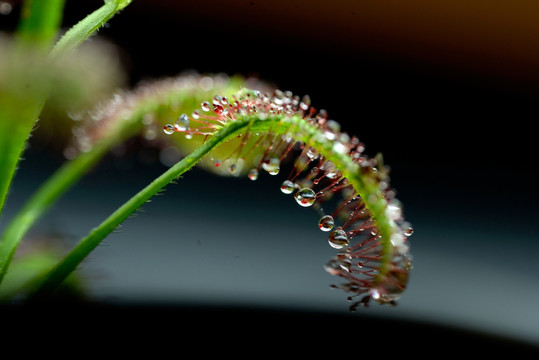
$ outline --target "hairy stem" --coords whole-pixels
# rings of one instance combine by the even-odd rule
[[[137,132],[140,127],[130,123],[125,126],[114,136],[109,137],[95,145],[90,152],[80,154],[74,159],[66,163],[51,176],[28,201],[24,206],[9,224],[2,236],[0,243],[0,284],[5,275],[17,248],[24,236],[34,223],[47,211],[49,207],[77,181],[109,151],[111,147],[117,144],[130,135]]]
[[[37,85],[37,90],[26,92],[25,96],[20,96],[16,93],[0,98],[0,176],[0,213],[1,213],[13,178],[28,137],[45,103],[52,84],[32,84],[30,78],[27,84],[30,90]],[[95,153],[82,158],[77,162],[66,167],[59,173],[60,179],[55,178],[46,184],[42,192],[37,194],[19,216],[15,217],[14,224],[10,224],[5,234],[0,241],[0,283],[8,268],[14,253],[24,234],[31,225],[54,199],[79,177],[83,170],[88,169],[92,162],[102,155],[99,146]],[[52,40],[60,23],[63,0],[40,1],[26,0],[18,31],[21,44],[29,45],[33,42],[40,42],[44,44]],[[129,5],[132,0],[109,0],[102,7],[86,17],[65,34],[49,54],[53,57],[64,55],[72,51],[112,17],[115,13]]]
[[[172,167],[130,199],[120,207],[107,218],[97,227],[92,230],[88,236],[80,241],[75,247],[43,280],[32,296],[38,298],[48,295],[52,292],[71,274],[87,255],[97,247],[103,239],[116,229],[125,219],[172,181],[193,167],[205,155],[214,148],[228,139],[239,130],[247,126],[248,122],[245,120],[232,123],[222,129],[196,150]]]
[[[86,17],[67,31],[61,39],[60,39],[51,52],[51,56],[54,57],[60,55],[68,54],[81,44],[85,40],[93,34],[99,29],[119,11],[126,7],[133,0],[109,0],[111,1],[106,1],[104,5]]]

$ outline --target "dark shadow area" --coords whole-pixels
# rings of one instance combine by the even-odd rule
[[[521,342],[464,329],[443,327],[430,323],[372,316],[362,311],[348,315],[283,308],[266,308],[246,306],[216,307],[195,305],[187,306],[164,305],[160,306],[135,305],[117,306],[95,304],[95,305],[54,304],[25,307],[0,307],[4,327],[24,331],[25,341],[31,340],[35,337],[41,341],[60,339],[65,342],[84,338],[98,340],[99,347],[110,341],[115,350],[123,344],[127,354],[154,347],[156,352],[174,348],[181,354],[189,354],[193,351],[201,356],[250,355],[255,357],[281,354],[302,356],[319,355],[323,352],[324,356],[394,356],[443,354],[449,356],[471,356],[510,355],[514,357],[539,355],[539,348]]]

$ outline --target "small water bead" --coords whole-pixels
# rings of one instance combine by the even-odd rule
[[[410,237],[413,233],[414,231],[413,227],[408,223],[406,222],[402,224],[402,227],[403,233],[406,237]]]
[[[175,131],[174,125],[168,124],[163,127],[164,134],[170,135],[174,133]]]
[[[213,164],[214,164],[215,167],[220,167],[222,163],[221,160],[217,159],[218,160],[215,160]]]
[[[262,168],[267,171],[270,175],[276,175],[279,173],[280,169],[280,161],[279,157],[275,156],[272,156],[268,159],[264,160],[262,164]]]
[[[189,127],[189,119],[187,115],[186,114],[182,114],[177,120],[175,124],[175,129],[182,132],[187,130]]]
[[[298,204],[304,207],[309,207],[313,205],[315,203],[316,199],[316,195],[314,191],[312,189],[308,188],[303,188],[296,193],[295,198]]]
[[[258,169],[254,168],[250,170],[249,170],[248,174],[248,178],[253,181],[257,180],[258,178],[259,173]]]
[[[281,187],[281,191],[285,194],[290,194],[295,190],[296,186],[293,182],[289,180],[285,180],[282,184]]]
[[[309,146],[306,151],[306,156],[312,160],[313,160],[317,159],[319,155],[316,150],[312,147]]]
[[[13,8],[13,6],[10,2],[6,1],[0,1],[0,15],[9,15],[11,12]]]
[[[348,147],[343,143],[339,141],[336,141],[333,146],[333,150],[337,153],[342,154],[346,154],[348,151]]]
[[[337,228],[337,229],[332,232],[329,236],[328,243],[329,241],[330,246],[336,249],[341,249],[349,244],[349,240],[347,235],[345,231],[340,227]]]
[[[326,128],[324,132],[326,139],[332,141],[336,139],[340,131],[340,124],[337,122],[333,120],[328,120],[326,123]]]
[[[194,110],[196,111],[193,111],[192,116],[194,119],[198,119],[200,118],[200,114],[198,110]]]
[[[321,230],[325,232],[330,231],[333,229],[334,225],[334,218],[330,215],[325,215],[320,219],[318,224],[320,229]]]
[[[214,104],[213,111],[217,114],[221,114],[226,115],[227,112],[222,105],[218,104]]]
[[[210,111],[210,103],[206,101],[202,103],[201,102],[201,107],[203,111],[208,112]]]
[[[304,95],[299,105],[301,110],[305,111],[309,109],[309,107],[311,104],[311,100],[309,95]]]

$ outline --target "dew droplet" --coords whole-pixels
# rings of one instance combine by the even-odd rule
[[[316,150],[313,147],[309,146],[306,151],[306,155],[312,160],[316,160],[314,159],[318,158],[318,154]]]
[[[270,175],[276,175],[279,173],[280,169],[280,159],[276,156],[272,156],[268,159],[264,160],[262,164],[262,168],[267,171]]]
[[[168,124],[163,127],[163,129],[164,133],[168,135],[170,135],[174,133],[175,132],[174,127],[173,125],[169,124]]]
[[[295,198],[298,204],[304,207],[308,207],[313,205],[316,200],[316,195],[314,191],[312,189],[308,188],[304,188],[302,189],[296,193]]]
[[[282,184],[281,187],[281,191],[285,194],[290,194],[295,190],[296,186],[293,182],[289,180],[285,180]]]
[[[203,111],[208,112],[210,111],[210,103],[206,101],[201,103],[201,107]]]
[[[402,224],[403,233],[406,237],[410,237],[413,234],[414,230],[412,226],[407,222],[406,222]]]
[[[187,115],[186,114],[182,114],[177,120],[175,124],[175,129],[182,132],[187,130],[189,127],[189,119]]]
[[[226,115],[226,114],[225,110],[223,106],[219,104],[216,104],[214,103],[213,111],[217,114],[221,114]]]
[[[334,220],[332,216],[330,215],[325,215],[320,219],[318,224],[320,229],[321,230],[325,232],[332,230],[334,226]]]
[[[340,227],[337,228],[337,229],[332,232],[329,236],[328,243],[329,241],[330,246],[336,249],[341,249],[345,246],[348,245],[349,241],[348,237],[345,231]]]
[[[194,119],[198,119],[200,118],[200,114],[198,110],[194,110],[196,111],[193,111],[192,116]]]
[[[0,15],[9,15],[11,12],[13,8],[13,6],[10,2],[4,1],[0,1]]]
[[[325,130],[324,134],[326,138],[326,139],[331,141],[336,139],[338,134],[340,130],[340,124],[337,122],[333,120],[328,120],[326,124],[327,128]]]
[[[248,174],[248,178],[253,181],[257,180],[259,173],[258,169],[254,168],[250,170],[249,170]]]
[[[309,95],[304,95],[299,105],[301,110],[305,111],[308,110],[308,109],[311,104],[311,100]]]

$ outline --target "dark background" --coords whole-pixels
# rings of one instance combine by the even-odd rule
[[[184,70],[258,76],[296,94],[309,94],[315,107],[326,109],[345,131],[358,136],[366,145],[367,154],[382,152],[391,169],[392,184],[415,231],[411,241],[415,264],[408,290],[396,308],[374,307],[357,315],[361,320],[373,315],[391,319],[408,319],[483,331],[539,343],[538,278],[537,185],[539,177],[536,156],[536,107],[539,96],[539,38],[538,5],[531,1],[478,1],[438,1],[433,4],[421,1],[242,1],[162,1],[136,0],[98,34],[118,44],[132,85],[144,79],[175,75]],[[120,303],[214,304],[321,312],[346,312],[345,296],[325,287],[334,281],[320,267],[332,255],[320,233],[309,230],[317,214],[297,208],[275,190],[282,179],[265,178],[255,184],[243,179],[217,178],[196,169],[145,208],[145,212],[127,223],[90,257],[84,265],[97,298]],[[76,239],[164,169],[160,164],[147,165],[136,161],[130,169],[119,169],[108,159],[78,185],[38,227],[42,231],[61,231]],[[10,202],[13,207],[61,161],[59,157],[30,149],[20,170]],[[67,1],[65,24],[69,26],[99,5],[100,1]],[[12,15],[0,19],[8,29]]]

